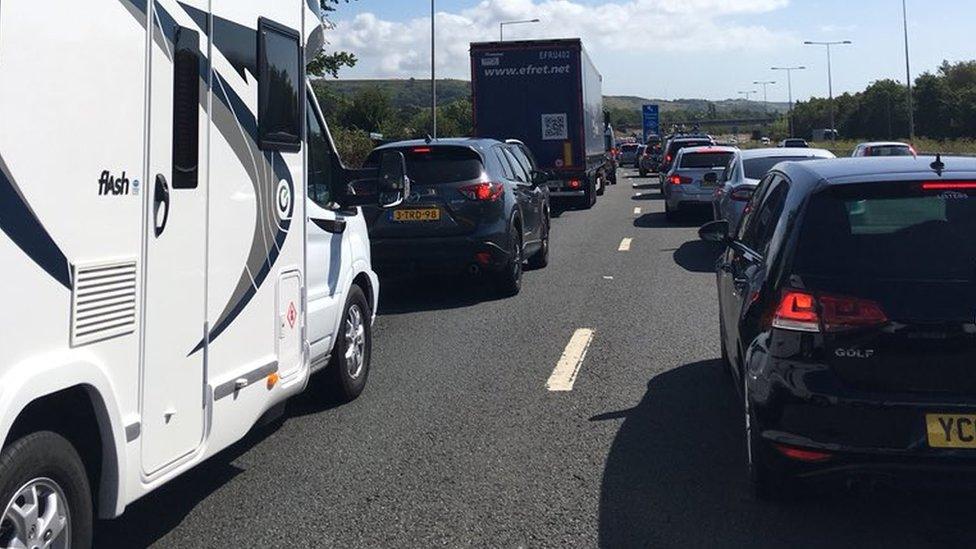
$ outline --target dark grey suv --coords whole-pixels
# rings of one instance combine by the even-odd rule
[[[440,139],[432,141],[407,141],[388,144],[375,149],[365,162],[367,166],[377,164],[383,151],[394,150],[404,153],[412,192],[402,206],[391,210],[368,209],[366,213],[372,247],[372,263],[379,273],[408,270],[448,272],[461,271],[492,277],[500,293],[512,296],[520,291],[523,263],[532,268],[542,268],[548,264],[550,223],[550,202],[544,174],[533,170],[533,164],[520,147],[490,139]]]

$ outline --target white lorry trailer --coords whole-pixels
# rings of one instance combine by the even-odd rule
[[[368,238],[359,205],[397,203],[409,189],[402,156],[385,156],[378,171],[353,171],[343,167],[304,75],[305,61],[322,47],[322,28],[316,0],[111,0],[67,1],[3,0],[0,4],[0,414],[0,547],[84,547],[91,543],[93,516],[115,518],[132,502],[243,437],[262,417],[281,409],[285,399],[305,389],[314,369],[329,370],[343,396],[354,399],[364,387],[369,366],[370,326],[376,310],[378,283],[370,265]]]

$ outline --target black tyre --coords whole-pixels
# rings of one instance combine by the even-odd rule
[[[674,209],[671,208],[667,201],[665,201],[665,218],[668,222],[672,222],[677,221],[678,216],[678,212]]]
[[[59,434],[48,431],[40,431],[22,437],[3,449],[0,455],[0,502],[5,506],[0,524],[0,547],[23,546],[78,547],[86,548],[91,546],[93,512],[92,495],[85,467],[78,453],[70,442]]]
[[[594,185],[596,189],[596,196],[600,196],[604,195],[606,188],[606,183],[602,177],[597,177],[596,181]]]
[[[523,259],[524,261],[521,231],[514,223],[510,226],[509,233],[509,241],[510,251],[508,263],[499,271],[495,275],[495,286],[499,296],[508,297],[514,296],[520,294],[523,270]]]
[[[597,199],[597,195],[595,187],[595,182],[588,184],[584,192],[584,196],[580,198],[580,207],[583,209],[588,209],[592,208],[595,204]]]
[[[333,387],[342,401],[347,402],[356,399],[365,389],[369,373],[371,356],[371,323],[372,315],[370,306],[360,286],[352,285],[343,312],[338,338],[335,344],[329,367]]]
[[[642,169],[638,171],[641,178],[646,177],[648,174],[649,173],[645,170]]]
[[[547,213],[543,221],[541,240],[541,246],[539,250],[528,259],[528,267],[534,270],[547,267],[549,260],[550,236],[550,219]]]

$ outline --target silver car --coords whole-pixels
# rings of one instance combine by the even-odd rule
[[[620,166],[635,166],[636,168],[638,157],[638,151],[639,145],[635,143],[626,143],[621,145],[620,146],[620,151],[619,162]]]
[[[835,158],[834,154],[828,150],[811,148],[800,149],[796,148],[764,148],[738,151],[731,159],[723,174],[721,183],[715,190],[712,202],[714,219],[725,219],[729,221],[729,226],[734,230],[737,226],[744,210],[760,180],[778,163],[786,161],[798,161],[828,158]]]
[[[715,191],[718,187],[721,174],[739,149],[735,147],[710,145],[684,148],[679,151],[662,183],[662,191],[665,201],[666,220],[674,220],[681,209],[697,205],[710,205]]]
[[[868,142],[857,145],[852,154],[852,157],[879,157],[902,156],[917,156],[914,148],[909,144],[901,142]]]

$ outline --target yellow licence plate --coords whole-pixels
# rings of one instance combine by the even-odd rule
[[[440,210],[437,208],[425,208],[421,209],[412,209],[394,210],[392,213],[392,220],[398,222],[408,222],[417,221],[421,222],[432,221],[436,221],[440,220]]]
[[[929,446],[936,448],[976,448],[976,414],[971,415],[957,414],[926,414],[927,434]]]

